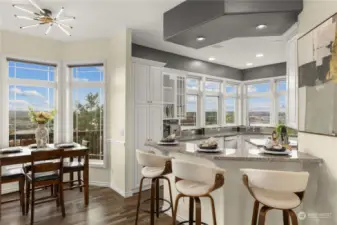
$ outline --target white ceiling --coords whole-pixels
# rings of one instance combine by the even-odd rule
[[[49,9],[56,14],[61,7],[65,7],[64,16],[75,16],[76,20],[67,23],[75,28],[71,32],[72,36],[68,37],[58,29],[54,28],[47,37],[63,41],[69,41],[98,38],[107,38],[112,36],[120,30],[127,27],[133,29],[133,42],[142,45],[203,60],[207,60],[211,56],[216,58],[215,63],[226,65],[241,69],[248,68],[245,64],[249,62],[253,63],[253,67],[277,63],[285,61],[285,42],[282,36],[276,37],[238,38],[217,44],[222,48],[215,48],[211,46],[198,50],[177,45],[163,40],[162,33],[162,14],[185,0],[66,0],[35,0],[41,7]],[[36,28],[21,30],[20,26],[32,24],[33,22],[16,19],[13,14],[23,15],[26,14],[12,7],[12,3],[27,5],[27,8],[34,9],[27,0],[0,0],[0,29],[9,30],[37,36],[44,36],[47,25]],[[263,53],[265,57],[259,58],[254,57],[258,53]]]

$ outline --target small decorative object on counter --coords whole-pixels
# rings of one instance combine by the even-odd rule
[[[289,144],[289,140],[287,131],[287,127],[284,125],[278,125],[276,129],[277,131],[279,143],[282,145],[287,145]]]
[[[277,134],[275,130],[272,132],[272,140],[275,141],[277,140]]]
[[[48,122],[53,120],[56,112],[57,111],[53,110],[50,112],[34,112],[33,108],[31,107],[29,107],[29,112],[28,114],[32,122],[39,124],[35,132],[35,136],[37,145],[37,148],[46,148],[49,140],[49,132],[47,128],[46,129],[46,125]]]
[[[216,149],[218,146],[218,144],[215,138],[212,137],[203,142],[199,145],[199,148],[204,149]]]

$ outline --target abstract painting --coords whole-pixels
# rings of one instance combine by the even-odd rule
[[[316,133],[335,136],[337,133],[337,14],[334,15],[298,39],[298,54],[299,76],[298,85],[299,83],[299,130],[305,132]]]

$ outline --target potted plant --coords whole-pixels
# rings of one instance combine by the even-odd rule
[[[48,122],[53,120],[56,113],[56,110],[52,110],[51,112],[35,112],[33,108],[32,107],[28,107],[29,111],[28,115],[29,115],[31,122],[37,123],[39,125],[38,126],[35,132],[35,136],[37,145],[37,148],[46,148],[47,146],[48,141],[49,137],[49,132],[47,128],[46,129],[46,125]]]

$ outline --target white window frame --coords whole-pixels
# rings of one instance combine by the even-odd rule
[[[286,104],[285,114],[286,112],[286,121],[285,121],[287,124],[287,118],[288,106],[287,102],[288,104],[287,87],[285,91],[277,91],[277,82],[281,81],[285,81],[285,82],[287,86],[287,82],[286,78],[278,78],[280,79],[275,79],[274,84],[275,82],[275,125],[277,125],[279,120],[279,105],[278,98],[284,96],[285,96],[286,101],[285,106]]]
[[[241,97],[240,93],[241,85],[239,82],[226,81],[224,82],[223,83],[223,116],[222,114],[223,122],[223,126],[228,126],[228,127],[232,126],[236,126],[239,124],[240,120],[240,111]],[[226,112],[226,107],[225,100],[228,98],[234,98],[235,100],[234,123],[227,123],[226,120],[226,116],[227,110]],[[229,85],[236,86],[236,93],[227,93],[226,90],[226,85]]]
[[[244,87],[243,88],[243,100],[244,112],[243,114],[245,119],[243,121],[243,125],[255,127],[269,127],[276,126],[278,123],[277,99],[278,95],[276,89],[276,83],[278,80],[282,80],[286,79],[286,76],[279,76],[277,77],[269,78],[252,80],[243,82]],[[248,98],[250,98],[251,97],[264,97],[269,98],[271,99],[270,114],[270,120],[269,124],[249,124],[248,119],[249,106],[248,105]],[[270,89],[269,92],[261,93],[248,93],[247,87],[252,84],[267,83],[267,81],[270,85]],[[286,96],[286,90],[284,93],[285,93]]]
[[[223,86],[224,80],[220,79],[216,79],[216,77],[205,77],[203,78],[202,87],[202,91],[203,95],[202,96],[204,101],[203,102],[202,109],[204,109],[200,112],[203,114],[203,123],[204,127],[209,128],[214,128],[221,127],[223,118],[222,119],[223,111],[223,92],[224,88]],[[218,97],[218,107],[217,120],[217,124],[211,125],[206,125],[206,120],[205,101],[206,97]],[[207,81],[215,82],[219,83],[219,91],[217,92],[206,91],[205,89],[205,85]]]
[[[60,111],[57,109],[60,109],[58,83],[60,76],[60,72],[59,70],[61,66],[59,62],[28,58],[18,57],[10,55],[1,55],[1,63],[0,67],[1,68],[0,80],[3,79],[2,86],[3,92],[1,93],[3,98],[1,99],[4,104],[1,111],[3,115],[2,124],[0,123],[2,129],[0,129],[4,135],[2,135],[2,141],[0,138],[0,146],[8,147],[9,143],[8,139],[9,135],[9,86],[14,85],[34,87],[54,88],[54,103],[56,110],[56,114],[54,118],[54,142],[56,143],[60,141]],[[54,76],[55,80],[53,81],[34,80],[30,79],[12,78],[7,77],[9,74],[8,59],[36,64],[50,64],[55,65],[55,69]]]
[[[187,96],[189,95],[193,95],[197,96],[197,104],[196,121],[196,125],[194,126],[183,126],[182,125],[181,130],[196,129],[200,128],[200,117],[201,111],[200,104],[202,95],[201,94],[201,87],[202,81],[200,77],[196,76],[190,76],[190,75],[186,77],[186,85],[187,85],[187,79],[193,79],[198,80],[199,84],[198,90],[196,90],[188,89],[187,86],[186,86],[186,98],[185,102],[187,103]]]
[[[104,95],[103,112],[104,110],[103,117],[104,122],[103,133],[103,160],[89,159],[89,163],[91,167],[106,168],[108,164],[107,146],[106,135],[107,128],[106,124],[107,118],[107,109],[106,105],[107,101],[107,96],[106,79],[107,81],[106,67],[107,63],[103,60],[99,61],[87,61],[65,62],[63,67],[66,72],[65,80],[66,86],[66,96],[65,100],[66,102],[65,113],[66,117],[65,120],[68,125],[65,129],[66,136],[65,137],[67,142],[72,142],[73,140],[73,90],[75,88],[103,88]],[[103,71],[104,75],[103,78],[103,82],[93,82],[73,81],[73,76],[70,65],[89,66],[94,64],[103,64]]]

